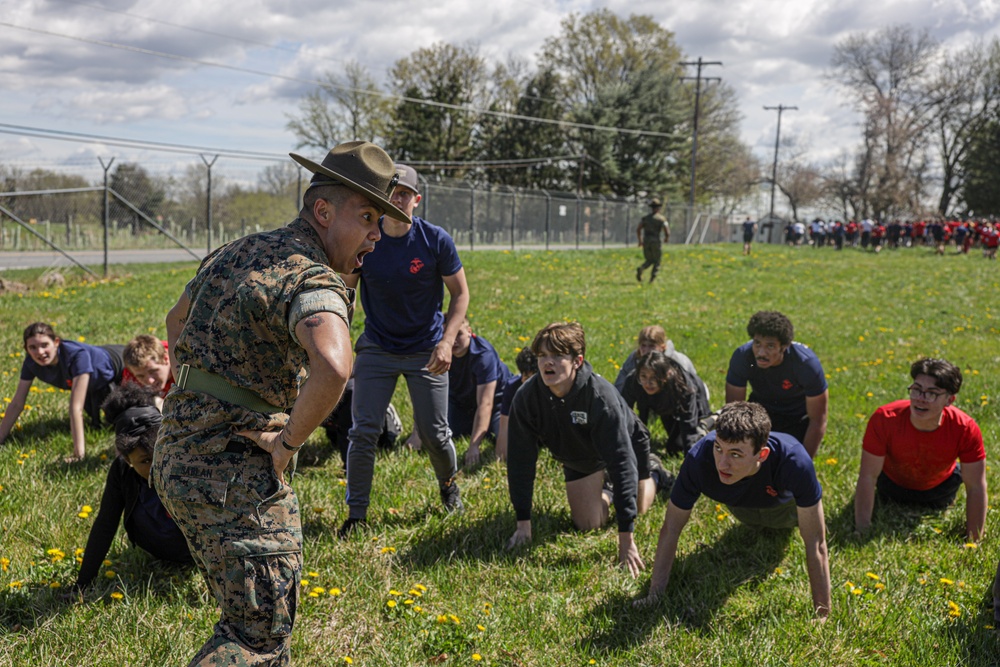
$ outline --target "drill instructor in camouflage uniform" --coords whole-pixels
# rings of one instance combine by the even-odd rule
[[[379,219],[383,214],[405,220],[406,215],[388,201],[397,180],[394,163],[383,150],[368,142],[352,142],[332,148],[321,165],[293,154],[293,159],[314,173],[298,218],[283,228],[241,238],[209,254],[167,317],[169,355],[177,383],[164,402],[163,422],[155,448],[152,478],[163,503],[182,531],[222,611],[214,633],[192,660],[190,665],[289,665],[290,638],[299,595],[302,535],[297,497],[282,475],[292,456],[338,402],[353,367],[348,324],[354,296],[337,273],[355,272],[380,238]]]
[[[643,271],[652,265],[650,283],[654,281],[658,273],[662,257],[662,249],[660,235],[663,235],[662,243],[668,243],[670,233],[668,220],[660,213],[662,202],[657,198],[653,198],[649,203],[652,212],[642,218],[637,228],[637,235],[639,244],[643,249],[645,262],[637,268],[636,275],[637,281],[641,282]]]

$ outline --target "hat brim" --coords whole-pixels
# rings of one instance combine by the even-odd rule
[[[386,193],[379,192],[353,180],[349,176],[339,173],[300,155],[289,153],[292,159],[311,172],[325,175],[342,185],[366,197],[374,202],[383,210],[385,215],[404,222],[411,223],[411,218],[403,211],[391,203]]]

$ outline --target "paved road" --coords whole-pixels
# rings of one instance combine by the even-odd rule
[[[159,249],[147,250],[131,249],[129,250],[110,250],[108,254],[109,264],[141,263],[157,263],[195,261],[195,258],[182,249]],[[0,252],[0,270],[10,269],[41,268],[73,266],[72,262],[57,252],[37,251],[33,252]],[[87,251],[75,251],[70,254],[78,261],[100,275],[103,265],[103,250],[89,250]],[[204,253],[196,251],[200,260]]]

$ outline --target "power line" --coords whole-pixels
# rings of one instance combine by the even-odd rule
[[[55,37],[177,61],[299,83],[321,86],[327,86],[351,92],[375,96],[395,101],[510,119],[554,125],[559,127],[591,130],[638,136],[671,138],[675,135],[670,133],[579,123],[564,120],[540,118],[518,114],[490,110],[390,94],[381,91],[355,88],[333,83],[268,72],[159,51],[103,40],[85,38],[24,26],[20,26],[6,22],[0,22],[0,26],[47,36]]]

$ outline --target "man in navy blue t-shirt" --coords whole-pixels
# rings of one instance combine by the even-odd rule
[[[736,402],[727,405],[721,410],[716,423],[716,429],[696,444],[686,456],[672,490],[665,517],[659,536],[648,597],[636,604],[645,605],[655,601],[666,591],[677,550],[680,535],[690,517],[694,504],[702,494],[717,502],[725,504],[732,515],[747,525],[771,528],[791,528],[797,524],[804,543],[814,611],[822,618],[829,614],[831,602],[830,579],[821,489],[810,457],[799,442],[786,434],[773,432],[766,412],[758,403]]]
[[[366,520],[374,469],[375,451],[388,405],[400,374],[406,379],[413,408],[414,425],[433,465],[444,507],[450,511],[462,508],[459,490],[453,479],[457,472],[457,458],[448,423],[448,372],[452,362],[452,348],[464,321],[470,299],[463,267],[452,239],[446,231],[412,214],[421,199],[416,171],[407,165],[397,165],[398,182],[390,201],[412,218],[410,223],[384,217],[380,223],[382,237],[374,251],[367,255],[359,273],[343,276],[349,288],[361,284],[361,301],[365,314],[365,329],[355,344],[354,390],[347,467],[347,501],[350,515],[339,531],[343,538],[359,523]],[[446,315],[442,311],[444,287],[451,295]]]
[[[827,425],[828,401],[828,387],[823,369],[815,353],[805,345],[793,341],[794,329],[789,319],[778,311],[759,311],[752,316],[746,329],[752,340],[739,347],[732,355],[726,380],[726,403],[747,400],[747,383],[753,388],[748,400],[761,404],[769,416],[773,430],[793,435],[814,458],[824,436]]]

